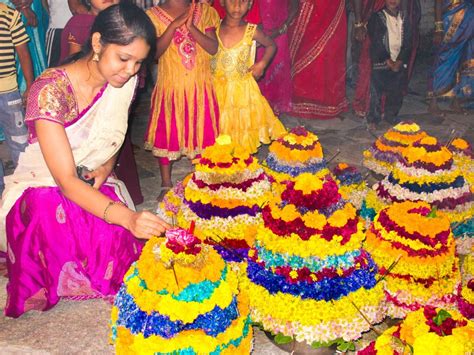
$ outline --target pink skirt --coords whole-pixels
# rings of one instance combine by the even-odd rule
[[[180,115],[176,111],[175,97],[172,98],[172,108],[170,114],[170,127],[167,127],[167,122],[164,108],[165,104],[165,95],[155,88],[152,98],[152,104],[150,112],[150,118],[145,139],[145,149],[151,150],[154,155],[158,157],[164,157],[174,161],[184,155],[191,159],[200,154],[207,147],[213,145],[218,134],[219,120],[219,113],[217,101],[214,92],[204,91],[203,101],[199,101],[195,92],[193,99],[194,103],[194,112],[190,112],[187,102],[192,99],[185,97],[184,110],[184,114]],[[204,115],[203,122],[198,122],[198,108],[204,107]],[[182,121],[183,132],[179,132],[177,126],[177,120]]]
[[[142,247],[142,242],[138,240],[128,231],[122,227],[108,224],[100,218],[94,216],[63,196],[58,187],[28,188],[13,206],[6,218],[7,244],[7,264],[9,281],[7,285],[7,302],[5,309],[5,316],[17,317],[30,310],[47,310],[53,307],[61,297],[76,299],[98,298],[113,295],[118,291],[124,275],[133,261],[137,260]],[[112,187],[101,186],[100,191],[114,200],[119,200]]]

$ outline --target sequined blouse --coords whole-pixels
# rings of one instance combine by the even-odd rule
[[[37,136],[34,123],[37,120],[42,119],[58,123],[66,127],[77,121],[100,96],[105,88],[102,88],[91,104],[80,113],[72,84],[65,70],[57,68],[52,68],[45,71],[36,79],[30,89],[25,117],[25,122],[28,126],[29,132],[29,143],[33,143],[37,141]]]

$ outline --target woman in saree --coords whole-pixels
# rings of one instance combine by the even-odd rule
[[[160,235],[169,226],[149,211],[137,212],[127,207],[126,189],[110,176],[114,163],[127,129],[128,110],[136,88],[136,73],[154,45],[156,36],[153,25],[143,11],[134,5],[112,5],[98,15],[92,27],[91,36],[84,48],[70,64],[45,71],[32,86],[27,107],[26,120],[30,130],[30,144],[20,157],[18,168],[7,180],[1,213],[6,216],[6,242],[8,275],[6,316],[17,317],[31,309],[46,310],[55,305],[62,296],[77,299],[103,297],[115,294],[119,288],[124,274],[132,262],[137,259],[141,249],[140,239],[147,239],[154,235]]]
[[[299,2],[298,0],[259,0],[259,5],[266,10],[261,13],[263,31],[273,39],[278,49],[270,64],[265,71],[265,75],[258,82],[262,95],[267,99],[276,115],[292,111],[291,110],[292,82],[291,81],[291,65],[289,51],[288,35],[287,31],[289,26],[293,21],[297,13]],[[261,47],[257,51],[257,56],[260,60],[265,52]]]
[[[441,97],[452,97],[451,107],[457,112],[463,112],[461,101],[472,101],[474,97],[474,6],[470,0],[435,0],[435,27],[434,42],[436,49],[435,59],[428,85],[428,98],[431,99],[429,109],[430,113],[438,114],[442,113],[437,104],[437,99]]]
[[[292,107],[292,115],[297,117],[326,119],[335,117],[347,110],[348,103],[346,99],[345,84],[346,60],[346,44],[347,28],[345,6],[345,0],[300,0],[299,12],[290,30],[290,55],[292,62],[292,78],[293,84]]]

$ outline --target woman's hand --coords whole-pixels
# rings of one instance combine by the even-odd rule
[[[94,179],[94,183],[93,187],[96,189],[99,189],[107,179],[110,174],[111,174],[112,170],[111,166],[110,168],[106,163],[98,168],[84,175],[84,176],[87,180]]]
[[[154,214],[148,211],[142,211],[133,213],[128,228],[131,233],[136,237],[140,239],[149,239],[154,236],[159,236],[164,233],[168,229],[172,227]]]

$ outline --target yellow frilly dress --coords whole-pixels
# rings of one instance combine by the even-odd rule
[[[208,146],[213,145],[218,134],[219,116],[218,104],[213,88],[210,67],[211,56],[198,44],[184,24],[174,32],[173,38],[169,46],[159,59],[157,81],[151,100],[150,117],[145,139],[145,149],[151,150],[156,157],[165,157],[172,160],[178,159],[183,155],[193,158],[200,153]],[[219,23],[219,16],[213,8],[206,4],[198,4],[193,13],[193,23],[202,32],[214,31]],[[148,15],[154,24],[158,37],[163,34],[174,19],[158,5],[147,10]]]
[[[219,48],[217,53],[211,60],[211,71],[213,75],[213,81],[219,107],[220,116],[219,133],[231,136],[232,140],[248,148],[252,153],[256,152],[261,143],[268,144],[286,132],[285,128],[273,112],[268,102],[261,93],[257,83],[249,70],[254,60],[252,45],[253,38],[257,25],[248,24],[243,39],[231,48],[225,48],[220,39],[220,27],[218,27],[217,33],[219,41]]]

